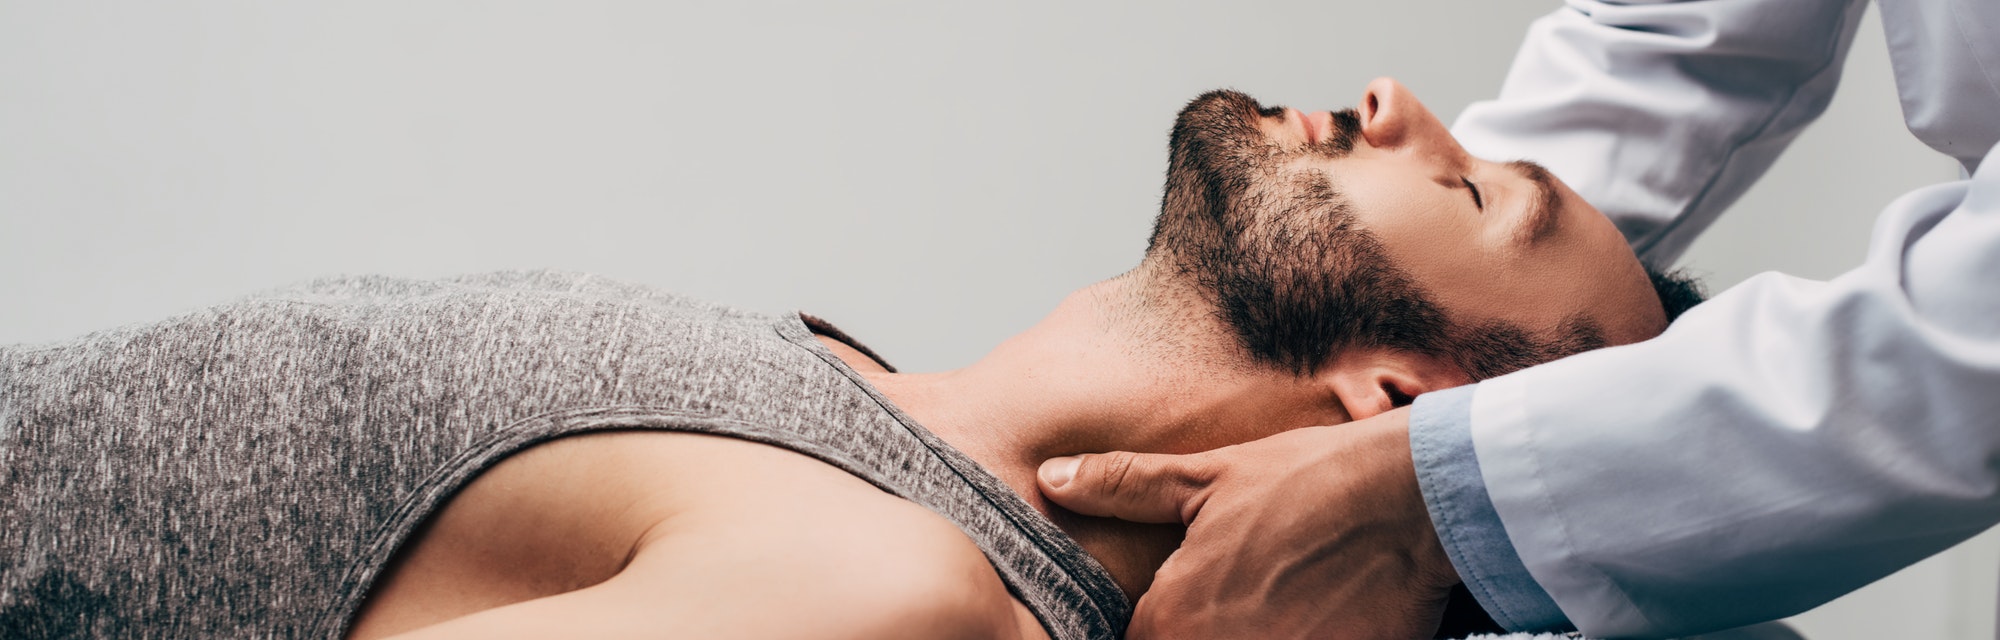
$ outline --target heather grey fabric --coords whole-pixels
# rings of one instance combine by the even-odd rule
[[[660,429],[722,434],[781,446],[814,457],[941,514],[965,531],[1055,638],[1112,638],[1121,632],[1131,608],[1100,565],[995,478],[903,415],[814,339],[806,317],[757,315],[578,274],[505,273],[436,281],[360,278],[323,280],[153,324],[96,333],[62,344],[0,348],[0,598],[0,638],[87,637],[336,637],[342,635],[371,583],[414,528],[471,478],[508,455],[559,436],[606,429]]]

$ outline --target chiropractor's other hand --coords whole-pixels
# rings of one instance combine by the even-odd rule
[[[1080,513],[1144,522],[1180,522],[1189,525],[1184,544],[1162,566],[1149,592],[1138,600],[1130,638],[1430,638],[1438,626],[1450,590],[1459,580],[1433,529],[1417,483],[1408,442],[1408,409],[1404,408],[1345,425],[1297,429],[1249,443],[1186,456],[1109,453],[1048,460],[1040,467],[1039,486],[1047,498]]]

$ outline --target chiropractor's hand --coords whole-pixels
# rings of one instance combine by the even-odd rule
[[[1144,522],[1182,522],[1189,526],[1184,544],[1163,564],[1150,590],[1138,601],[1130,638],[1429,638],[1436,631],[1449,591],[1459,580],[1433,529],[1416,480],[1408,440],[1407,408],[1339,426],[1297,429],[1254,442],[1187,456],[1110,453],[1049,460],[1040,468],[1040,488],[1051,500],[1080,513]]]

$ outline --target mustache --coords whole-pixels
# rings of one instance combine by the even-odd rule
[[[1280,219],[1323,217],[1319,208],[1336,204],[1340,199],[1328,176],[1318,171],[1294,171],[1287,168],[1295,158],[1337,158],[1350,153],[1361,126],[1358,115],[1352,108],[1334,115],[1331,130],[1316,144],[1281,143],[1259,127],[1269,118],[1283,118],[1288,110],[1281,106],[1266,107],[1242,92],[1219,90],[1205,93],[1190,102],[1178,115],[1170,142],[1167,181],[1155,238],[1167,235],[1180,239],[1173,248],[1202,260],[1225,259],[1238,238],[1253,226]]]
[[[1206,149],[1209,160],[1222,160],[1228,157],[1247,160],[1254,156],[1280,155],[1276,144],[1266,138],[1257,126],[1264,118],[1283,118],[1286,108],[1281,105],[1266,106],[1244,93],[1231,90],[1212,90],[1193,99],[1178,113],[1169,147],[1176,150]],[[1323,140],[1303,148],[1300,152],[1331,158],[1343,156],[1350,152],[1361,128],[1358,112],[1353,107],[1332,111],[1332,128]]]

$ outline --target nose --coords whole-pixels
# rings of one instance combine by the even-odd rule
[[[1385,77],[1373,80],[1367,86],[1357,111],[1362,125],[1361,132],[1369,144],[1376,147],[1405,150],[1427,156],[1435,156],[1437,160],[1462,161],[1466,154],[1443,124],[1406,88],[1394,79]]]

